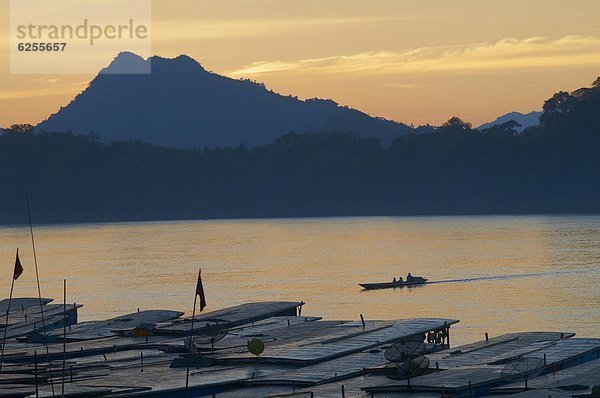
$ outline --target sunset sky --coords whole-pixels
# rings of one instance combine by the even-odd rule
[[[230,1],[178,0],[166,1],[154,0],[152,11],[152,53],[167,57],[187,54],[199,61],[207,70],[237,78],[249,78],[263,82],[274,91],[306,98],[317,97],[328,98],[374,115],[414,124],[439,124],[455,114],[477,125],[511,111],[527,112],[540,109],[544,100],[558,90],[571,90],[588,85],[600,75],[600,0],[453,0],[379,0],[375,1],[339,0],[244,0]],[[93,75],[11,75],[9,65],[9,0],[0,0],[0,126],[26,122],[35,124],[68,103],[92,79]]]

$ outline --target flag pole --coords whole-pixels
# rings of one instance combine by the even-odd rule
[[[6,313],[4,332],[0,357],[0,375],[1,373],[3,363],[3,359],[5,348],[7,332],[7,329],[9,320],[9,316],[11,305],[14,286],[15,279],[13,274],[13,277],[11,283],[11,287],[10,291],[8,307]],[[18,254],[18,250],[17,248],[17,252]]]
[[[193,314],[192,318],[190,332],[190,336],[193,332],[194,323],[195,319],[195,315],[197,303],[198,293],[196,288],[195,296],[194,297]],[[200,268],[198,275],[198,280],[200,280],[201,276],[201,270]]]
[[[192,345],[192,339],[195,317],[197,302],[198,295],[198,291],[197,284],[194,296],[193,313],[191,323],[189,339],[190,343],[190,348]],[[190,355],[187,355],[186,383],[185,388],[185,394],[186,398],[190,397],[189,396],[189,383],[190,361]],[[201,268],[198,275],[198,280],[200,280],[201,274]]]
[[[55,396],[54,384],[52,378],[52,368],[47,340],[45,320],[41,291],[39,276],[35,243],[32,222],[28,193],[25,193],[29,221],[30,231],[34,260],[35,269],[39,302],[42,321],[42,327],[43,343],[46,348],[46,352],[48,359],[49,381],[51,385],[52,391],[52,396]]]

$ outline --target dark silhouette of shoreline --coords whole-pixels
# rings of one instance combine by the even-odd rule
[[[29,126],[16,126],[0,136],[0,183],[4,188],[0,210],[0,224],[24,223],[24,192],[30,192],[37,223],[172,220],[193,219],[412,215],[600,213],[600,82],[600,78],[593,86],[570,93],[560,92],[546,102],[540,125],[517,134],[515,121],[481,131],[455,117],[429,134],[412,134],[400,136],[387,148],[376,138],[358,137],[349,133],[287,134],[264,146],[252,147],[244,146],[208,149],[178,149],[161,147],[141,142],[101,143],[93,137],[58,133],[32,133]]]

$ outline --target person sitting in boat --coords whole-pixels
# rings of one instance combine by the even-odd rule
[[[399,284],[400,283],[403,283],[404,281],[402,276],[401,275],[398,279]]]
[[[414,281],[414,277],[412,276],[410,272],[407,275],[407,279],[406,277],[407,282],[412,282]]]
[[[393,283],[397,283],[397,281],[395,277],[393,279]]]

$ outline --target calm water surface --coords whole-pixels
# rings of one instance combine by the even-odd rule
[[[198,267],[202,268],[209,310],[250,301],[273,300],[305,300],[304,313],[334,319],[358,319],[361,312],[368,319],[386,319],[415,317],[448,317],[462,320],[453,329],[454,344],[481,339],[486,331],[492,336],[505,332],[540,330],[572,331],[581,336],[600,336],[600,216],[488,216],[474,217],[338,218],[334,219],[244,220],[40,226],[35,229],[43,295],[62,301],[62,279],[67,278],[69,287],[68,301],[81,303],[80,320],[100,319],[143,309],[169,309],[191,311]],[[19,245],[25,272],[15,286],[15,296],[36,296],[35,277],[28,229],[24,227],[0,227],[1,295],[8,296],[15,249]],[[474,278],[485,278],[476,281],[440,283],[416,288],[363,292],[356,284],[360,282],[388,281],[409,271],[434,281]]]

